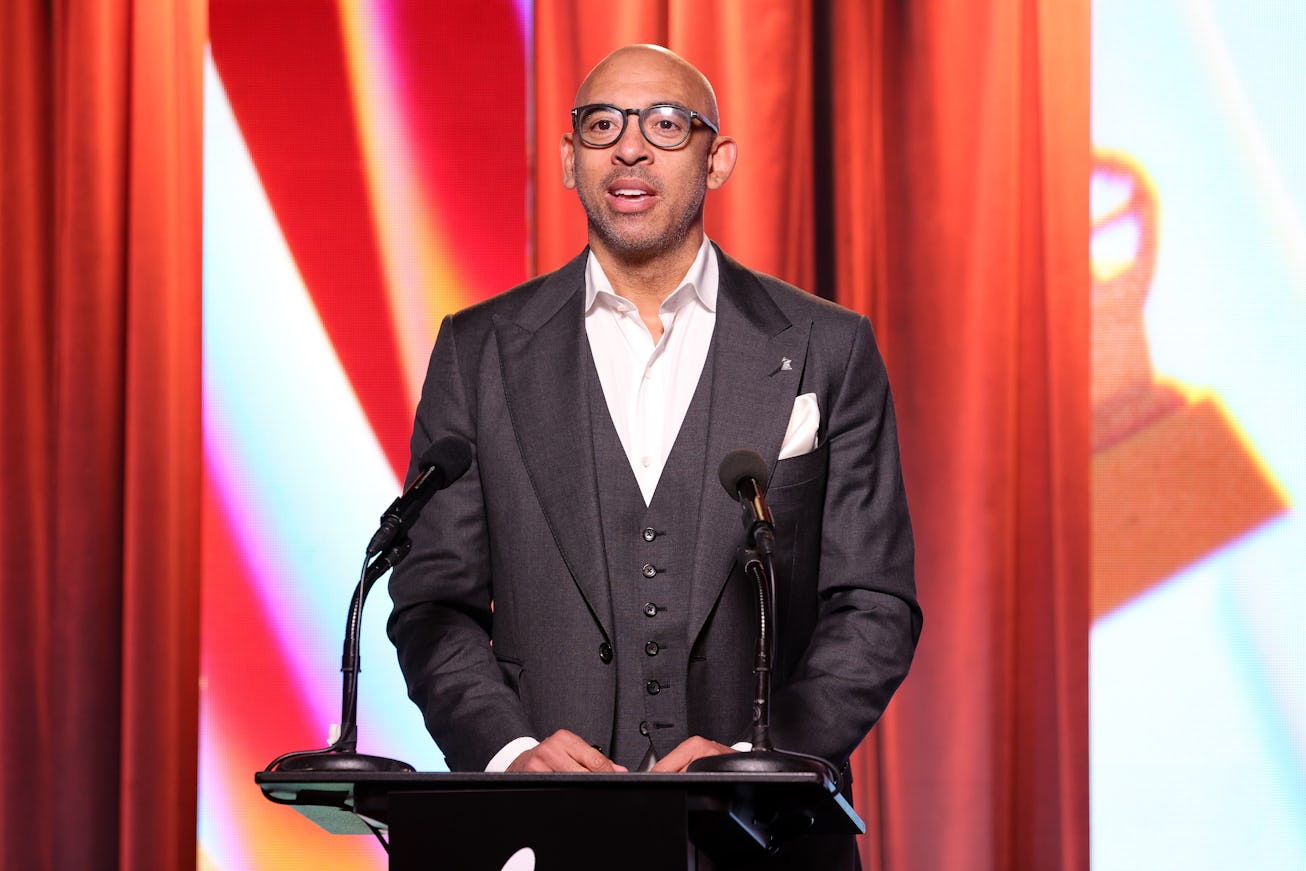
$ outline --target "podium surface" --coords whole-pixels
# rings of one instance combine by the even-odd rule
[[[331,834],[369,834],[376,830],[389,831],[391,869],[419,868],[500,869],[517,850],[531,847],[538,860],[535,869],[601,867],[631,869],[695,868],[695,853],[716,857],[765,856],[768,846],[806,837],[861,834],[865,825],[843,796],[827,780],[813,773],[694,773],[670,774],[259,772],[254,778],[268,800],[291,806]]]

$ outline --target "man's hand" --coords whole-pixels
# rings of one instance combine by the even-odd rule
[[[579,736],[567,730],[558,730],[535,747],[521,753],[505,770],[512,772],[626,772],[626,768],[614,763]]]
[[[694,735],[684,741],[664,757],[658,760],[651,769],[652,772],[683,772],[695,759],[735,752],[731,747]]]

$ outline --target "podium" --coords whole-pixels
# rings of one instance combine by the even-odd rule
[[[814,773],[561,774],[475,773],[259,772],[254,778],[268,800],[291,806],[331,834],[369,834],[375,829],[388,830],[391,871],[445,869],[501,871],[513,856],[529,848],[535,863],[516,866],[541,871],[621,868],[628,871],[746,867],[766,857],[768,848],[803,839],[862,833],[865,826],[851,806],[829,781]]]

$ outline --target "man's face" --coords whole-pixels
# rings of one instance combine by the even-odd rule
[[[641,133],[638,117],[632,114],[619,141],[603,149],[586,146],[574,132],[562,137],[563,184],[576,190],[589,219],[591,244],[632,262],[646,261],[685,246],[697,247],[701,238],[703,204],[706,190],[723,184],[733,164],[734,143],[696,122],[689,140],[678,149],[667,150],[651,145]],[[577,98],[578,104],[603,103],[622,108],[643,109],[656,103],[672,103],[701,112],[710,112],[709,97],[698,78],[678,64],[651,52],[633,52],[612,57],[589,77]]]

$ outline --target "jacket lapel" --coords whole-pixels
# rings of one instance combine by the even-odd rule
[[[611,638],[611,606],[601,528],[588,403],[588,376],[592,363],[583,325],[584,275],[587,251],[549,277],[516,316],[494,318],[508,409],[525,467],[562,555],[596,620]]]
[[[734,449],[749,448],[761,454],[770,469],[774,467],[800,383],[810,335],[810,323],[791,324],[756,276],[717,250],[720,272],[707,451],[704,461],[703,501],[695,555],[696,582],[691,592],[689,638],[695,638],[708,617],[731,570],[737,550],[743,541],[740,507],[719,482],[718,469],[723,458]]]

